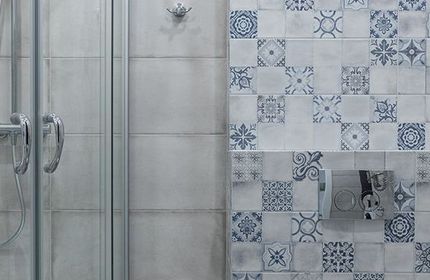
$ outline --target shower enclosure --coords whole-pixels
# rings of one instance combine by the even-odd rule
[[[107,0],[94,1],[82,0],[0,0],[0,209],[0,280],[63,279],[126,279],[126,216],[125,182],[126,154],[126,118],[122,112],[127,97],[124,84],[127,64],[124,43],[127,39],[126,24],[127,1]]]

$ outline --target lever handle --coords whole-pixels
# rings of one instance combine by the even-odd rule
[[[44,165],[44,171],[47,173],[53,173],[57,168],[60,161],[64,143],[64,132],[65,134],[64,125],[62,119],[55,114],[53,113],[48,113],[43,116],[43,120],[44,124],[53,124],[55,133],[56,149],[53,159],[48,163]]]
[[[29,119],[25,114],[19,113],[13,113],[10,118],[11,123],[15,125],[19,125],[20,126],[22,141],[22,157],[20,161],[14,163],[14,169],[16,174],[22,175],[27,171],[30,159],[31,149],[31,139],[32,135],[31,130],[31,123]]]

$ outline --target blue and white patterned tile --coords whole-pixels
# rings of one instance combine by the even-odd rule
[[[239,124],[229,124],[229,145],[231,150],[256,150],[257,146],[257,124],[246,124],[243,123]]]
[[[230,38],[236,39],[245,38],[256,38],[257,34],[257,11],[241,10],[237,11],[230,11]]]
[[[319,95],[313,97],[313,123],[339,123],[341,120],[340,106],[341,102],[341,96],[335,95]]]
[[[286,43],[284,39],[268,38],[264,39],[257,39],[257,48],[258,52],[257,61],[259,67],[285,67],[285,56],[286,58],[285,49]]]
[[[408,213],[397,213],[393,218],[389,220],[385,220],[385,225],[384,238],[385,242],[394,243],[403,243],[414,242],[415,236],[415,214],[412,212]]]
[[[319,160],[324,156],[320,151],[311,152],[307,152],[295,152],[293,155],[293,179],[296,181],[302,181],[306,179],[313,181],[317,181],[319,177],[319,170],[323,168]]]
[[[399,3],[399,10],[404,11],[425,11],[426,9],[426,0],[400,0]]]
[[[347,9],[352,9],[356,10],[363,9],[367,9],[369,5],[369,0],[343,0],[344,4],[344,8]]]
[[[237,272],[232,274],[232,280],[263,280],[263,277],[261,273],[241,273]]]
[[[299,242],[320,242],[322,239],[321,223],[318,217],[318,213],[314,212],[300,212],[298,213],[294,213],[292,217],[292,241]]]
[[[285,123],[285,96],[258,96],[257,101],[257,119],[258,123]]]
[[[285,5],[287,10],[292,11],[308,11],[313,9],[314,5],[314,0],[285,0]]]
[[[401,180],[401,181],[397,183],[394,187],[394,208],[396,211],[407,212],[415,211],[415,182],[413,181]]]
[[[293,191],[292,182],[272,181],[263,181],[262,202],[262,207],[263,211],[274,212],[281,212],[292,211],[293,201]]]
[[[392,97],[384,96],[386,97],[371,96],[370,103],[371,121],[375,123],[392,123],[397,122],[397,101],[396,97]]]
[[[256,94],[256,67],[244,66],[246,67],[230,67],[230,93],[235,94]]]
[[[415,265],[415,272],[420,273],[430,273],[430,243],[426,242],[417,242],[415,245],[416,258]]]
[[[426,152],[419,152],[418,154],[417,152],[416,169],[416,179],[417,183],[419,183],[430,182],[430,153]]]
[[[369,150],[369,123],[341,123],[341,150]]]
[[[398,123],[398,150],[425,150],[425,124],[419,123]]]
[[[347,242],[329,242],[323,244],[323,272],[336,273],[348,273],[353,272],[354,264],[354,248],[353,243]]]
[[[370,74],[369,67],[361,66],[343,66],[342,69],[342,94],[351,95],[368,95],[370,87]]]
[[[283,244],[276,242],[271,244],[265,244],[264,247],[263,259],[264,269],[266,271],[280,272],[283,271],[291,271],[291,264],[292,256],[291,251],[290,244]]]
[[[262,212],[232,212],[232,242],[255,242],[260,243],[262,240]]]
[[[398,63],[398,45],[396,39],[370,39],[370,66],[396,66]]]
[[[354,280],[384,280],[384,274],[382,273],[374,273],[366,272],[364,273],[354,273]]]
[[[286,72],[287,79],[286,83],[285,92],[288,95],[308,95],[313,94],[314,90],[314,83],[313,85],[314,77],[314,68],[310,66],[305,66],[303,67],[297,66],[293,67],[286,67]]]
[[[247,182],[252,181],[261,180],[263,176],[263,152],[234,152],[231,154],[232,176],[232,182]]]
[[[343,30],[343,18],[342,11],[327,10],[325,11],[316,11],[314,17],[314,37],[319,38],[338,38],[342,36]]]
[[[399,39],[399,65],[408,66],[426,66],[426,39]]]
[[[370,12],[370,38],[398,38],[398,11],[391,10],[387,11],[378,10],[374,10]]]

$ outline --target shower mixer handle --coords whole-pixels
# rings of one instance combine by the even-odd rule
[[[43,120],[44,124],[53,124],[55,133],[56,149],[53,159],[48,163],[44,165],[44,171],[47,173],[53,173],[57,168],[59,164],[61,157],[64,143],[64,139],[65,133],[64,124],[61,118],[55,114],[53,113],[48,113],[43,116]]]
[[[21,134],[22,140],[22,157],[20,161],[14,163],[14,170],[16,174],[22,175],[27,171],[30,159],[31,151],[32,134],[31,127],[31,123],[29,118],[25,114],[19,113],[13,113],[10,118],[11,123],[20,127]],[[13,141],[17,141],[14,138]],[[16,136],[11,136],[14,137]]]

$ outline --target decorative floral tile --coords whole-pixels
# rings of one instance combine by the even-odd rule
[[[398,64],[398,47],[396,39],[371,39],[370,44],[370,66],[394,66]]]
[[[341,150],[369,150],[369,123],[341,123]]]
[[[385,220],[385,231],[384,238],[385,242],[404,243],[413,242],[415,237],[415,216],[413,212],[408,213],[400,213],[396,214],[392,220]]]
[[[316,11],[314,18],[314,37],[319,38],[337,38],[342,36],[343,30],[343,18],[342,11],[336,11],[330,10],[328,11]]]
[[[281,211],[292,211],[293,197],[292,182],[268,181],[263,181],[262,202],[263,203],[262,207],[263,211],[268,211],[272,212]]]
[[[270,244],[264,244],[263,262],[265,271],[272,271],[277,272],[286,271],[290,271],[290,266],[292,258],[290,244],[281,244],[277,242]]]
[[[416,254],[415,271],[415,272],[420,273],[430,273],[430,243],[426,242],[426,243],[421,242],[417,242],[415,245]]]
[[[308,179],[313,181],[317,181],[319,176],[319,171],[322,167],[320,160],[323,156],[321,152],[317,151],[313,152],[295,152],[293,156],[293,179],[296,181],[302,181]]]
[[[286,9],[292,11],[305,11],[312,10],[314,5],[314,0],[285,0]]]
[[[320,226],[320,221],[318,217],[318,213],[312,212],[301,212],[299,213],[294,213],[292,217],[292,241],[299,242],[318,242],[322,240],[322,234]]]
[[[285,48],[286,44],[284,39],[259,39],[257,42],[257,51],[258,49],[257,63],[259,67],[285,67]]]
[[[425,11],[426,9],[426,0],[400,0],[399,3],[399,8],[400,10],[411,11]]]
[[[372,122],[379,123],[393,122],[397,122],[397,101],[396,97],[382,97],[372,96],[370,100]]]
[[[397,38],[398,34],[398,11],[388,11],[374,10],[370,12],[370,38]]]
[[[419,183],[426,182],[430,182],[430,153],[426,152],[419,152],[418,154],[417,152],[416,171],[416,181]]]
[[[232,182],[245,182],[250,181],[261,180],[263,172],[263,152],[233,152],[231,156],[232,166]]]
[[[263,274],[257,273],[233,273],[232,276],[232,280],[263,280],[262,275]]]
[[[230,67],[230,92],[234,94],[256,94],[256,67]]]
[[[293,95],[306,95],[313,94],[314,90],[314,67],[304,66],[306,67],[286,67],[287,82],[287,86],[285,88],[285,93]]]
[[[256,242],[260,243],[262,239],[262,212],[232,212],[232,242]]]
[[[426,66],[426,39],[399,39],[399,65],[414,66]]]
[[[323,272],[340,273],[344,272],[348,273],[353,271],[354,265],[354,250],[353,243],[347,242],[329,242],[323,244]]]
[[[347,66],[342,68],[342,94],[355,95],[369,95],[369,89],[370,85],[369,84],[370,76],[369,67],[359,66]]]
[[[238,11],[230,11],[230,38],[238,39],[239,38],[256,38],[257,34],[257,11],[249,11],[242,10]]]
[[[230,134],[229,138],[230,150],[256,150],[257,146],[257,133],[256,124],[245,124],[230,124],[229,126]]]
[[[366,9],[368,8],[368,4],[369,0],[344,0],[344,8],[347,9],[352,9],[357,10],[362,9]]]
[[[336,95],[321,95],[313,97],[313,123],[339,123],[341,119],[340,109],[341,97]]]
[[[354,273],[354,280],[384,280],[384,274],[382,273],[369,273],[365,272],[367,273]]]
[[[398,126],[398,150],[424,150],[425,146],[425,124],[417,123],[399,123]]]
[[[394,187],[394,200],[395,210],[400,211],[406,212],[415,211],[415,182],[413,181],[407,181],[401,180],[401,181],[397,183]]]
[[[285,96],[258,96],[257,101],[257,119],[258,123],[285,123]]]

